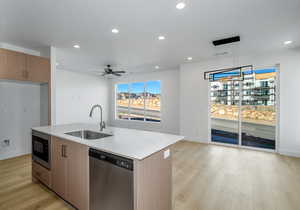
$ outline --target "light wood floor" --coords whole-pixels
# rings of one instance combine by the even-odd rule
[[[211,145],[183,142],[175,145],[175,151],[173,164],[174,166],[174,204],[175,210],[300,210],[300,159],[282,156],[272,153],[261,152],[250,150]]]
[[[269,153],[211,145],[186,142],[181,142],[174,145],[173,166],[173,172],[174,176],[173,187],[174,210],[300,210],[300,159],[287,157]],[[31,182],[31,156],[23,156],[21,157],[0,161],[0,209],[3,210],[9,209],[18,210],[24,209],[28,210],[43,209],[51,210],[57,209],[61,210],[68,209],[72,209],[45,187]]]

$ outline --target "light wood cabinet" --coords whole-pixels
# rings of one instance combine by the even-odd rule
[[[4,49],[0,49],[0,79],[26,81],[45,83],[50,82],[50,63],[49,59],[44,58],[36,56],[29,55],[22,53]]]
[[[3,49],[0,49],[0,78],[2,79],[15,80],[19,80],[24,81],[22,80],[27,80],[26,65],[26,56],[25,54],[12,51]]]
[[[69,202],[77,208],[81,210],[87,210],[89,205],[89,169],[88,148],[87,146],[66,140],[63,140],[52,136],[52,188],[56,193]]]
[[[64,142],[61,140],[55,137],[51,137],[51,145],[52,149],[51,154],[51,161],[52,181],[52,189],[60,196],[64,199],[67,199],[66,195],[67,187],[67,160],[64,156]]]
[[[79,209],[88,209],[89,203],[89,162],[88,147],[84,145],[73,142],[68,142],[67,149],[66,147],[66,152],[68,160],[68,169],[69,177],[68,175],[67,194],[68,200],[75,206]]]
[[[45,168],[39,164],[34,161],[32,163],[32,177],[38,180],[50,188],[51,188],[51,171]]]
[[[49,82],[50,74],[50,63],[49,59],[44,58],[36,56],[28,55],[26,57],[26,69],[28,73],[28,77],[26,78],[30,81],[35,82],[42,82],[46,83]]]
[[[172,210],[172,149],[173,148],[169,147],[150,156],[141,161],[135,160],[134,165],[134,210]],[[169,149],[170,156],[166,158],[164,157],[164,153]]]

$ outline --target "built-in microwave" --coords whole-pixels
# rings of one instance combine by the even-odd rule
[[[49,169],[51,168],[51,137],[48,135],[40,132],[34,131],[32,131],[32,159],[43,166]]]

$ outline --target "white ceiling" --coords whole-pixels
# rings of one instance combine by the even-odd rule
[[[154,66],[158,65],[163,69],[176,68],[180,64],[186,62],[186,57],[191,56],[194,62],[209,58],[228,49],[230,53],[244,54],[280,50],[286,48],[282,43],[287,40],[294,40],[293,47],[300,44],[300,0],[253,0],[249,1],[237,0],[185,0],[187,7],[181,11],[175,8],[176,0],[41,0],[0,0],[0,42],[5,42],[36,50],[52,45],[58,48],[57,54],[61,68],[82,71],[91,71],[102,68],[106,64],[112,64],[130,71],[154,70]],[[215,39],[227,37],[232,35],[241,35],[242,42],[232,49],[226,48],[214,48],[210,42]],[[115,27],[120,30],[120,34],[112,34],[111,29]],[[167,40],[160,41],[156,38],[160,35],[164,35]],[[78,44],[82,47],[78,49],[72,48],[73,44]]]

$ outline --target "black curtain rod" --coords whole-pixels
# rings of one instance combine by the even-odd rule
[[[235,70],[239,70],[242,71],[240,70],[244,68],[248,68],[250,67],[253,71],[253,65],[246,65],[244,66],[234,67],[230,68],[220,69],[208,71],[204,72],[204,78],[205,80],[209,79],[209,77],[207,77],[207,73],[208,75],[211,74],[223,73]]]

